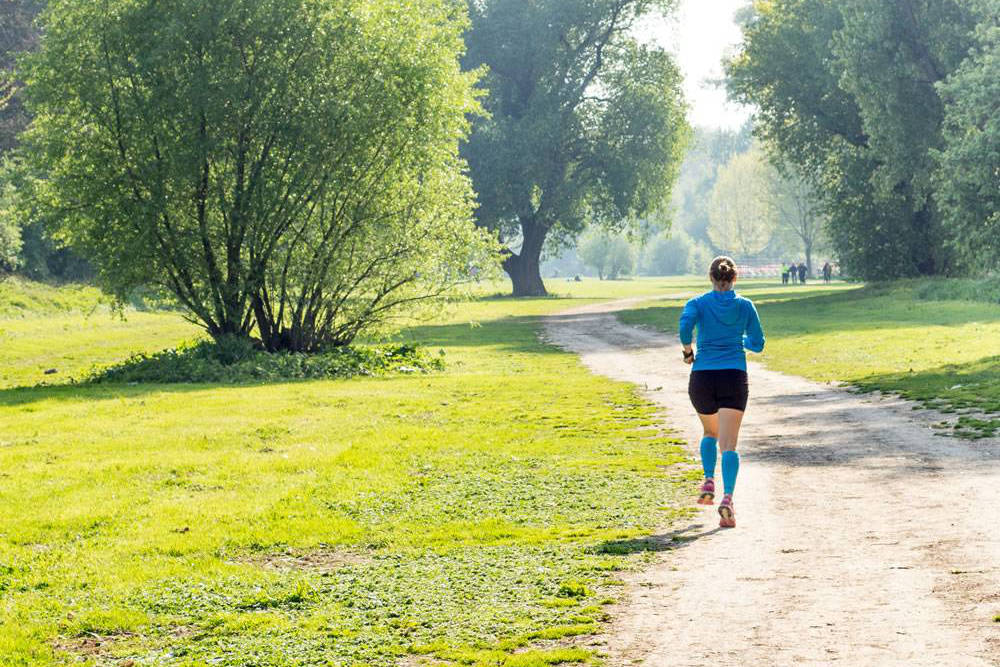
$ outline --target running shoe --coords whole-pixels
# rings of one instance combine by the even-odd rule
[[[735,518],[732,497],[730,494],[725,494],[718,508],[718,511],[720,515],[720,521],[719,526],[723,528],[735,528]]]
[[[703,505],[713,505],[714,503],[715,490],[714,481],[712,478],[706,478],[700,489],[700,494],[697,503]]]

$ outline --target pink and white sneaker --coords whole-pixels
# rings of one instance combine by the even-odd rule
[[[714,503],[715,490],[714,481],[712,478],[706,478],[703,483],[700,489],[700,494],[697,503],[701,505],[713,505]]]
[[[720,515],[720,521],[719,526],[722,528],[735,528],[735,519],[732,496],[729,494],[725,494],[718,508],[718,511]]]

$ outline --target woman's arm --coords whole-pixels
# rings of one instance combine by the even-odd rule
[[[743,344],[746,349],[752,352],[759,353],[763,351],[765,343],[765,339],[759,317],[755,307],[752,302],[748,301],[749,309],[749,315],[746,330],[743,339]]]
[[[693,331],[697,321],[698,315],[697,305],[694,299],[690,299],[686,304],[680,317],[679,326],[680,339],[683,346],[685,363],[691,364],[694,360],[694,356],[692,348]]]

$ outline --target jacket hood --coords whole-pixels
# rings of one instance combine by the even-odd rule
[[[732,327],[738,326],[742,324],[742,309],[739,302],[736,297],[737,296],[734,290],[729,290],[722,292],[714,290],[707,294],[710,306],[709,311],[719,322],[727,326]]]

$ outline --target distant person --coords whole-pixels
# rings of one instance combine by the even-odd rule
[[[800,262],[798,266],[798,273],[799,281],[802,285],[806,283],[807,275],[807,268],[805,264]]]
[[[713,259],[709,274],[714,289],[687,302],[680,317],[680,335],[684,362],[693,365],[689,383],[689,397],[703,426],[704,435],[699,446],[705,479],[700,489],[698,504],[712,505],[715,497],[714,479],[717,456],[717,443],[722,452],[723,498],[719,505],[720,527],[736,527],[732,497],[739,468],[739,456],[736,449],[741,424],[748,400],[749,389],[744,348],[754,352],[762,352],[765,341],[757,311],[750,300],[736,295],[733,286],[737,278],[736,266],[731,258],[723,256]],[[697,358],[691,346],[694,328],[697,328]]]
[[[822,268],[822,273],[824,282],[828,284],[831,282],[832,276],[832,267],[829,262],[826,262]]]
[[[790,280],[791,284],[796,284],[798,274],[796,262],[792,262],[790,266]]]
[[[789,281],[789,268],[783,261],[781,267],[781,276],[783,285],[787,285]]]

